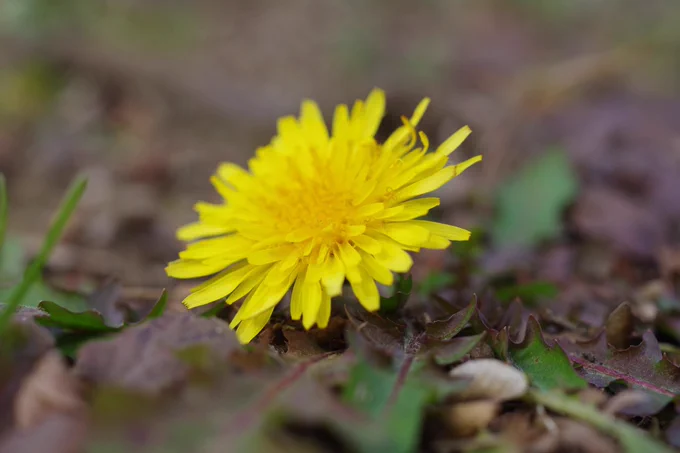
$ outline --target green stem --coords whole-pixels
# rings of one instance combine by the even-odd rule
[[[14,288],[7,298],[5,308],[0,314],[0,334],[4,332],[13,315],[31,286],[40,278],[43,269],[54,248],[60,239],[64,231],[68,221],[73,213],[85,190],[87,185],[87,180],[83,177],[78,177],[71,184],[54,218],[38,254],[25,271],[22,281]]]

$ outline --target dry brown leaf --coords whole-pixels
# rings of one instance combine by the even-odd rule
[[[651,393],[640,390],[630,389],[621,392],[612,397],[602,408],[602,412],[612,415],[631,415],[642,416],[653,415],[659,412],[667,403],[667,399],[658,399]]]
[[[587,425],[565,418],[559,418],[555,420],[558,429],[559,439],[559,446],[557,451],[565,451],[589,453],[616,453],[621,451],[613,440]]]
[[[610,344],[618,349],[624,349],[630,346],[631,337],[634,327],[635,320],[633,316],[631,307],[628,303],[624,302],[615,309],[609,316],[605,324],[607,341]]]
[[[25,378],[30,375],[35,365],[45,353],[54,347],[54,340],[48,331],[34,323],[32,319],[28,319],[24,322],[15,320],[5,334],[11,336],[13,343],[11,349],[0,354],[0,433],[13,425],[14,415],[12,409],[16,396]]]
[[[240,350],[240,346],[233,332],[223,320],[197,317],[189,313],[168,313],[162,317],[138,326],[131,327],[110,340],[89,343],[79,351],[76,367],[77,374],[86,380],[95,384],[107,384],[150,393],[159,393],[184,380],[189,370],[189,365],[177,356],[176,352],[192,347],[204,347],[214,354],[216,363],[225,360],[236,350]]]
[[[464,399],[486,399],[498,401],[503,401],[517,398],[523,395],[528,389],[528,380],[525,374],[513,367],[501,361],[494,359],[480,359],[466,362],[452,369],[450,376],[470,380],[470,385],[459,395]]]
[[[0,445],[0,453],[36,453],[40,452],[59,453],[81,453],[86,431],[86,423],[82,417],[75,417],[64,414],[54,414],[35,427],[23,430],[15,430],[5,437]],[[45,450],[48,445],[50,450]]]
[[[61,356],[57,351],[53,350],[44,355],[37,364],[30,375],[24,380],[17,394],[14,402],[15,424],[18,428],[24,429],[36,426],[55,413],[76,413],[84,410],[85,406],[81,396],[79,383],[68,370]]]

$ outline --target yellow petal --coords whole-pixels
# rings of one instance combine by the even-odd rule
[[[274,309],[273,306],[270,310],[264,311],[256,316],[246,319],[244,319],[240,322],[236,331],[236,335],[241,344],[246,344],[248,343],[259,334],[266,325],[271,317]]]
[[[380,252],[381,248],[380,242],[373,238],[369,236],[364,234],[365,235],[357,236],[352,238],[352,242],[358,247],[363,250],[369,253],[374,255]]]
[[[219,262],[209,265],[199,261],[176,260],[168,264],[168,265],[165,269],[168,276],[179,279],[189,279],[203,277],[211,275],[223,270],[226,266]]]
[[[303,132],[311,143],[317,145],[325,144],[328,140],[328,131],[319,107],[314,101],[308,100],[302,102],[300,120]]]
[[[464,126],[452,135],[441,144],[436,150],[436,154],[441,155],[447,156],[451,154],[454,150],[458,148],[467,137],[471,134],[471,130],[468,126]]]
[[[459,175],[468,168],[474,164],[483,160],[483,156],[479,155],[478,155],[454,166],[455,171],[454,172],[454,177]]]
[[[240,311],[243,319],[251,318],[276,306],[281,300],[290,288],[297,276],[297,272],[290,275],[285,281],[276,286],[270,286],[260,285],[254,292],[249,304],[243,306]]]
[[[178,229],[176,235],[179,240],[186,242],[192,241],[203,238],[221,235],[232,231],[231,227],[227,225],[208,225],[200,222],[196,222],[184,226]]]
[[[300,319],[302,315],[303,303],[303,289],[305,274],[305,272],[301,272],[296,279],[293,288],[291,296],[291,302],[290,307],[291,319],[296,321]]]
[[[375,311],[379,309],[380,305],[380,299],[378,290],[375,281],[370,277],[366,271],[361,268],[358,269],[361,275],[360,280],[350,281],[354,294],[365,309],[369,311]]]
[[[186,250],[180,252],[180,258],[188,260],[192,259],[196,260],[200,260],[222,255],[227,256],[239,256],[244,254],[253,246],[251,241],[239,235],[230,235],[230,236],[208,239],[193,243],[187,246]]]
[[[257,270],[244,279],[241,283],[229,296],[226,301],[227,304],[232,304],[248,294],[265,279],[266,273],[272,267],[267,265],[266,265],[257,267]]]
[[[330,255],[323,265],[322,274],[322,283],[326,292],[332,297],[338,296],[342,294],[342,288],[345,278],[345,269],[340,259],[336,256]]]
[[[442,169],[430,176],[420,180],[401,189],[395,193],[394,199],[398,201],[405,200],[436,190],[454,178],[456,174],[456,166],[450,166]]]
[[[325,329],[328,325],[330,317],[331,311],[331,297],[323,290],[321,302],[318,313],[316,322],[318,327],[321,329]]]
[[[250,254],[247,258],[250,264],[261,265],[270,263],[282,260],[288,257],[295,251],[295,247],[291,245],[283,245],[281,246],[275,247],[257,251]]]
[[[413,126],[417,126],[424,115],[430,103],[430,98],[426,98],[422,99],[417,106],[414,111],[409,121]]]
[[[429,239],[426,243],[422,244],[422,248],[437,250],[443,250],[449,247],[452,242],[440,236],[435,235],[431,235]]]
[[[225,297],[231,293],[242,281],[259,268],[247,265],[213,279],[210,283],[201,287],[201,289],[193,292],[183,300],[183,304],[188,308],[193,308],[210,303]]]
[[[383,226],[383,233],[398,242],[410,246],[418,246],[428,240],[430,234],[429,229],[406,222],[397,222],[395,223],[385,223]]]
[[[433,208],[439,206],[440,202],[439,198],[421,198],[404,202],[399,206],[403,208],[393,215],[384,219],[392,222],[409,220],[424,216]]]
[[[471,234],[470,231],[455,226],[434,222],[422,220],[413,220],[406,223],[408,223],[419,226],[428,230],[433,234],[452,241],[465,241],[469,239]]]
[[[386,267],[371,256],[367,254],[362,254],[362,261],[360,265],[373,279],[382,284],[388,286],[392,285],[394,277],[392,272]]]
[[[341,242],[338,247],[338,251],[339,257],[343,263],[347,267],[354,267],[360,262],[361,258],[358,252],[354,248],[353,246],[346,242]]]
[[[372,216],[383,210],[385,207],[383,203],[372,203],[360,207],[355,213],[354,216],[357,218],[363,218]]]
[[[319,282],[312,282],[305,280],[302,290],[302,320],[304,328],[309,329],[316,323],[318,314],[322,300],[322,289]]]
[[[380,240],[381,246],[381,252],[374,256],[377,261],[392,271],[401,273],[406,272],[410,269],[413,263],[411,256],[400,247],[389,240]]]
[[[341,104],[336,107],[335,112],[333,119],[333,123],[332,130],[334,137],[341,137],[345,136],[349,127],[349,114],[347,105]]]
[[[363,137],[373,137],[376,133],[384,115],[385,109],[385,95],[384,91],[376,88],[372,90],[367,99],[365,105]]]

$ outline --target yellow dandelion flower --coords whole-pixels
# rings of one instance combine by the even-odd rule
[[[221,164],[210,182],[225,201],[218,205],[199,202],[195,207],[200,221],[178,229],[178,239],[191,242],[165,270],[172,278],[189,279],[216,275],[193,289],[183,304],[192,308],[226,298],[227,305],[245,299],[231,324],[241,342],[248,343],[264,328],[276,306],[292,287],[290,315],[307,329],[315,325],[324,329],[329,321],[332,298],[341,294],[344,281],[348,281],[356,297],[368,311],[379,309],[380,299],[376,283],[392,285],[394,272],[407,272],[413,263],[409,253],[425,249],[445,249],[453,241],[467,241],[471,232],[454,226],[419,219],[441,203],[436,197],[418,198],[439,188],[482,158],[478,156],[455,165],[448,165],[449,156],[472,131],[465,126],[447,139],[433,152],[429,152],[426,134],[415,130],[429,103],[429,98],[420,102],[410,119],[402,118],[403,125],[395,130],[384,143],[376,143],[375,136],[385,111],[385,94],[376,88],[364,101],[357,100],[350,110],[345,104],[336,107],[330,133],[315,102],[303,101],[299,118],[288,116],[278,120],[278,132],[269,145],[259,148],[246,169],[230,163]]]

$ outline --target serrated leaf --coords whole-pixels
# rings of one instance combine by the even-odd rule
[[[449,340],[459,333],[467,324],[475,312],[477,307],[477,301],[475,296],[468,306],[447,318],[441,320],[437,320],[427,324],[426,329],[426,334],[430,337],[439,340]]]
[[[469,385],[466,381],[455,381],[439,377],[424,366],[420,367],[413,366],[413,356],[406,356],[397,369],[389,367],[380,367],[368,361],[360,349],[353,348],[356,343],[350,338],[350,343],[358,359],[352,368],[347,382],[343,390],[343,399],[353,407],[370,416],[373,423],[368,433],[358,436],[364,439],[359,449],[368,453],[373,451],[408,452],[415,451],[423,421],[422,413],[426,405],[462,391]]]
[[[508,357],[512,364],[526,373],[534,386],[542,390],[563,389],[577,389],[587,387],[586,382],[577,374],[564,350],[557,344],[549,346],[543,337],[539,322],[531,315],[528,321],[526,334],[520,343],[508,342]]]
[[[496,202],[497,206],[497,216],[491,230],[494,243],[501,247],[514,246],[532,246],[543,240],[552,238],[560,233],[562,226],[561,215],[563,210],[575,195],[578,187],[577,181],[566,154],[560,150],[551,150],[537,158],[519,172],[510,180],[498,189]]]
[[[560,342],[569,355],[570,360],[576,365],[579,372],[590,384],[603,388],[615,382],[622,382],[631,388],[649,391],[671,398],[680,393],[680,368],[671,362],[661,350],[655,336],[651,331],[647,331],[644,335],[641,343],[623,350],[619,350],[608,344],[604,331],[591,341],[578,343],[564,341]]]

